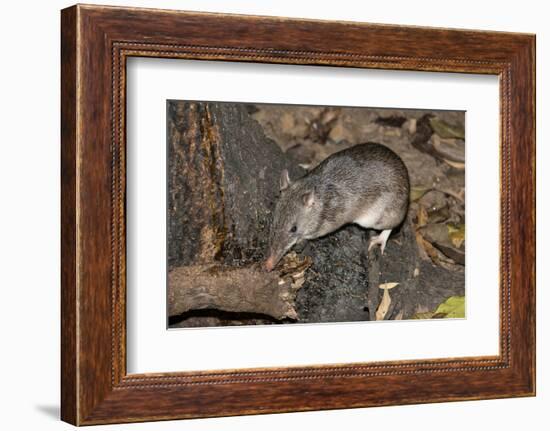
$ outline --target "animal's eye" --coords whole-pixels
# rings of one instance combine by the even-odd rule
[[[291,233],[295,233],[297,229],[297,227],[295,224],[290,230]]]

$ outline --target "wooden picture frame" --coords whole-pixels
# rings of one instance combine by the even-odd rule
[[[62,10],[61,42],[62,172],[62,235],[61,416],[64,421],[78,425],[345,408],[525,396],[535,395],[535,35],[307,20],[79,5]],[[128,375],[126,371],[125,196],[125,135],[126,59],[132,56],[331,66],[364,68],[492,74],[500,77],[501,196],[500,241],[500,355],[492,357],[469,357],[338,365]]]

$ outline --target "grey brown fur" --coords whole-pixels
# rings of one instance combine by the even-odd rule
[[[317,238],[333,232],[345,224],[355,223],[363,227],[384,231],[373,241],[384,246],[390,231],[402,222],[407,212],[409,197],[409,178],[407,168],[397,154],[385,146],[374,143],[366,143],[357,145],[336,153],[327,158],[307,175],[291,183],[285,170],[281,176],[281,194],[276,204],[270,235],[268,258],[266,262],[266,269],[271,270],[291,247],[299,241]]]

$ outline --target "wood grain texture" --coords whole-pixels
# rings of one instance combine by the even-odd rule
[[[62,316],[61,335],[61,417],[68,422],[75,423],[77,419],[78,400],[76,379],[78,366],[77,361],[77,300],[76,291],[77,287],[76,274],[76,126],[77,98],[76,92],[77,44],[76,8],[71,8],[62,15],[61,30],[61,207],[61,253],[62,257],[61,276],[62,289],[61,294],[61,312]]]
[[[74,425],[339,408],[533,395],[535,390],[535,184],[534,101],[535,39],[533,35],[316,21],[93,6],[76,6],[62,11],[62,401],[62,419]],[[126,59],[130,56],[136,56],[417,70],[495,74],[500,76],[501,132],[501,349],[499,357],[431,360],[262,369],[127,375],[125,364],[125,127]]]
[[[280,320],[286,318],[297,319],[298,316],[294,307],[296,292],[300,286],[294,286],[291,280],[282,280],[277,273],[273,272],[266,275],[266,271],[259,265],[254,265],[243,267],[236,267],[212,264],[194,265],[175,268],[168,273],[168,282],[171,287],[167,296],[169,316],[181,314],[193,310],[213,309],[232,312],[260,313]]]

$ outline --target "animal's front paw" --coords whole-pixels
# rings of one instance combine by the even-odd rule
[[[381,253],[383,256],[386,244],[391,232],[391,229],[387,229],[389,230],[384,230],[378,235],[371,238],[369,244],[368,251],[370,251],[374,246],[379,245],[380,245]]]

